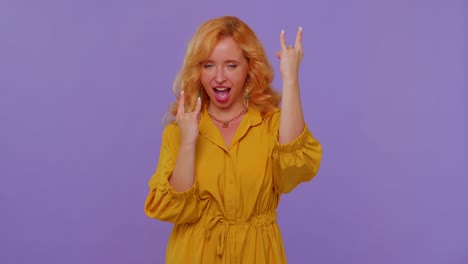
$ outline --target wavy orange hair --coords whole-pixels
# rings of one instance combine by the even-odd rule
[[[265,116],[278,106],[280,99],[279,93],[272,88],[271,84],[274,77],[274,71],[266,56],[263,46],[251,28],[237,17],[229,16],[223,16],[206,21],[200,26],[191,39],[188,44],[185,59],[184,57],[183,65],[174,82],[173,86],[173,90],[177,100],[171,104],[170,109],[168,114],[175,116],[177,111],[177,101],[182,89],[186,97],[186,108],[193,109],[195,106],[197,98],[201,92],[202,98],[202,108],[209,103],[209,98],[202,86],[200,79],[202,63],[207,60],[211,52],[221,39],[227,37],[232,37],[242,50],[248,62],[248,76],[245,85],[250,94],[249,101],[249,105],[256,108]]]

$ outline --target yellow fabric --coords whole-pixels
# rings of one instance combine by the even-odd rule
[[[276,211],[281,194],[289,192],[300,183],[311,180],[317,173],[322,155],[321,146],[306,127],[300,136],[290,144],[280,145],[277,139],[279,125],[280,111],[276,110],[269,118],[264,119],[257,110],[250,108],[244,117],[230,145],[226,146],[220,132],[208,115],[206,109],[202,111],[199,127],[200,133],[196,146],[195,183],[188,191],[176,192],[168,182],[174,167],[178,152],[180,137],[180,132],[176,124],[171,123],[164,129],[158,166],[155,173],[149,182],[149,193],[146,200],[145,209],[147,216],[174,223],[174,227],[168,242],[166,253],[166,263],[258,263],[287,263],[279,227],[276,222]]]

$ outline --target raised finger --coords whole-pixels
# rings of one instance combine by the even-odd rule
[[[194,111],[197,115],[200,111],[201,109],[201,97],[198,97],[196,106],[194,110]]]
[[[302,39],[303,31],[302,27],[299,27],[299,28],[296,35],[295,46],[297,48],[302,49]]]
[[[286,40],[285,36],[285,32],[283,29],[280,34],[280,45],[282,50],[286,50],[287,48]]]
[[[177,114],[183,114],[185,111],[184,106],[185,102],[185,98],[184,91],[182,90],[179,96],[177,112]]]

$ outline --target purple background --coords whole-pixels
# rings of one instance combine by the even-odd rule
[[[239,16],[255,30],[265,47],[276,70],[279,64],[273,53],[279,48],[278,35],[285,28],[288,40],[292,42],[297,26],[303,26],[305,55],[301,70],[301,88],[307,122],[324,147],[324,156],[321,170],[315,179],[283,197],[278,212],[289,263],[445,263],[468,263],[468,219],[467,68],[467,1],[434,0],[354,1],[341,0],[293,1],[167,1],[123,0],[39,1],[1,0],[0,7],[0,263],[163,263],[166,242],[171,228],[170,224],[146,218],[143,209],[148,181],[156,167],[162,129],[160,121],[173,97],[171,90],[172,82],[182,62],[186,43],[200,23],[209,18],[227,14]],[[278,77],[274,85],[280,88]]]

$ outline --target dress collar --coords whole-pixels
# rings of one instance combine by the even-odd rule
[[[229,146],[227,146],[226,145],[220,131],[213,122],[207,111],[207,106],[202,109],[199,125],[200,135],[227,151]],[[230,146],[234,146],[242,137],[244,137],[250,127],[255,126],[260,124],[263,120],[261,113],[255,108],[249,107],[247,112],[243,117],[239,126],[236,131],[232,140]]]

